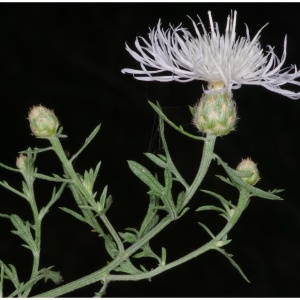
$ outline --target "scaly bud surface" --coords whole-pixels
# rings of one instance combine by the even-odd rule
[[[225,91],[220,93],[204,94],[198,103],[195,107],[195,112],[193,122],[199,131],[209,135],[222,136],[227,134],[234,129],[237,119],[237,114],[235,102],[232,99]]]
[[[31,130],[34,135],[39,138],[47,138],[52,136],[55,135],[59,124],[58,120],[54,112],[40,105],[39,106],[35,106],[30,110],[28,120],[29,118],[30,126]]]
[[[249,158],[242,160],[237,167],[236,170],[240,171],[244,171],[251,172],[252,174],[251,176],[245,177],[241,177],[242,180],[251,185],[255,185],[259,180],[260,179],[259,174],[259,172],[256,164]]]

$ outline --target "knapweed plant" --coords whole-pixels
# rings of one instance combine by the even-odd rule
[[[236,11],[228,17],[225,32],[221,34],[217,23],[214,23],[209,11],[210,30],[207,30],[200,19],[198,24],[192,21],[195,35],[180,26],[164,30],[160,21],[155,29],[150,31],[148,38],[138,37],[135,42],[136,51],[127,46],[127,50],[140,65],[139,69],[123,69],[122,72],[132,74],[137,80],[167,82],[172,80],[184,82],[194,80],[207,81],[203,94],[194,107],[190,107],[191,121],[195,126],[194,132],[189,132],[179,125],[170,120],[158,103],[149,102],[159,119],[159,131],[162,148],[160,153],[145,153],[146,157],[162,172],[156,173],[135,161],[128,161],[129,168],[148,188],[149,205],[138,228],[125,228],[122,232],[118,232],[110,221],[107,213],[112,203],[108,186],[97,181],[100,168],[100,162],[94,167],[80,174],[74,166],[74,162],[95,137],[101,126],[95,128],[75,154],[70,157],[66,155],[60,140],[66,138],[54,112],[40,105],[32,108],[28,117],[32,133],[38,138],[48,140],[49,144],[46,148],[29,148],[17,157],[16,168],[0,164],[3,169],[22,174],[22,188],[18,190],[5,180],[0,182],[1,186],[22,198],[31,207],[32,217],[28,220],[22,219],[19,215],[2,212],[0,216],[12,224],[12,234],[19,236],[23,246],[32,253],[32,268],[26,281],[19,281],[18,270],[9,262],[0,261],[0,295],[10,297],[57,297],[91,284],[98,282],[100,287],[94,292],[97,297],[105,294],[107,286],[114,281],[134,281],[148,279],[174,268],[211,250],[218,252],[228,259],[247,282],[247,277],[226,249],[226,245],[231,242],[230,232],[254,197],[280,201],[279,190],[265,191],[256,186],[260,178],[257,166],[250,158],[242,159],[237,167],[228,165],[214,150],[217,138],[222,136],[222,142],[226,143],[224,136],[237,129],[237,106],[233,96],[233,90],[239,88],[244,84],[261,86],[295,100],[300,97],[300,93],[280,88],[286,83],[300,85],[297,79],[300,75],[295,66],[283,68],[286,56],[287,39],[284,40],[284,51],[280,60],[269,45],[265,51],[260,45],[259,41],[261,30],[251,39],[248,26],[244,37],[236,37]],[[106,265],[102,266],[95,265],[95,272],[69,283],[63,282],[63,275],[53,267],[40,265],[43,247],[41,243],[42,223],[52,207],[70,190],[77,205],[76,210],[66,207],[60,208],[66,213],[88,226],[87,233],[99,235],[110,258]],[[210,238],[208,242],[199,242],[199,248],[187,251],[183,256],[170,261],[167,254],[173,250],[161,245],[160,251],[154,251],[151,243],[153,238],[175,221],[183,221],[190,214],[197,214],[200,222],[194,226],[205,231]],[[170,126],[188,139],[196,140],[204,146],[197,170],[192,181],[187,181],[174,163],[165,134],[165,126]],[[207,190],[202,183],[213,160],[226,176],[217,175],[219,179],[231,188],[237,190],[237,199],[226,199],[220,191]],[[61,174],[40,174],[35,163],[37,156],[45,155],[53,150],[61,164]],[[44,207],[40,207],[34,187],[35,180],[44,180],[52,182],[54,186],[48,202]],[[224,219],[224,226],[218,233],[200,220],[205,211],[212,211]],[[58,287],[35,296],[33,287],[40,280],[52,280]],[[188,208],[195,197],[199,205],[195,212]],[[145,258],[152,260],[152,266],[146,268],[144,262]],[[201,204],[203,198],[211,200],[210,204]]]

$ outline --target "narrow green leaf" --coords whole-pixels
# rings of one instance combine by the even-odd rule
[[[107,191],[108,187],[107,184],[104,188],[100,197],[99,203],[100,203],[101,210],[105,210],[104,209],[106,205],[106,203]]]
[[[0,181],[0,185],[16,194],[21,197],[27,200],[28,202],[28,200],[27,196],[22,193],[16,189],[12,187],[5,181],[1,182],[3,181]]]
[[[190,110],[192,116],[196,115],[195,114],[195,107],[189,106],[189,110]]]
[[[134,174],[142,181],[147,185],[148,185],[150,189],[158,195],[160,195],[162,194],[164,189],[163,187],[151,173],[144,167],[138,163],[134,161],[128,161],[128,163],[129,167]]]
[[[179,193],[177,197],[177,208],[181,208],[182,205],[184,201],[185,192],[183,191]]]
[[[31,229],[30,231],[30,226],[29,222],[24,223],[20,217],[18,215],[12,214],[10,217],[12,223],[17,230],[12,230],[11,232],[19,236],[22,240],[26,242],[27,245],[24,246],[26,246],[34,252],[38,249],[36,249],[36,244],[32,236]]]
[[[59,207],[61,210],[69,214],[75,218],[82,222],[87,223],[87,222],[84,217],[79,214],[76,212],[68,208],[64,207]]]
[[[197,136],[191,134],[183,130],[182,126],[178,126],[176,125],[171,121],[168,118],[162,111],[160,107],[155,105],[155,104],[149,101],[148,101],[149,103],[159,116],[167,123],[176,130],[181,133],[191,138],[198,140],[205,140],[204,138]]]
[[[121,264],[118,268],[114,269],[117,271],[126,273],[131,274],[138,274],[142,273],[142,271],[138,269],[133,265],[129,259],[127,260]]]
[[[165,169],[164,171],[165,187],[166,192],[169,194],[171,193],[173,179],[172,174],[170,171],[171,170]]]
[[[111,257],[112,258],[114,259],[116,256],[118,252],[118,249],[115,242],[111,236],[110,235],[106,235],[105,240],[105,247],[108,253]]]
[[[71,157],[70,162],[74,161],[75,158],[78,157],[78,156],[88,145],[94,138],[96,136],[100,129],[101,125],[100,123],[92,132],[87,138],[84,143],[82,147]]]
[[[220,175],[216,175],[216,177],[217,177],[224,182],[234,187],[237,187],[230,181],[231,180],[225,177]]]
[[[167,157],[166,156],[162,154],[158,154],[158,156],[162,161],[167,162]]]
[[[219,207],[211,205],[207,205],[205,206],[201,206],[197,209],[195,210],[198,211],[217,211],[223,213],[227,214],[225,213],[228,213],[223,209]]]
[[[3,261],[0,260],[1,269],[2,267],[4,272],[5,275],[7,275],[3,277],[7,277],[13,284],[16,289],[20,286],[20,284],[17,273],[16,268],[11,264],[10,264],[7,266],[5,265]]]
[[[179,215],[179,219],[180,218],[190,209],[189,207],[185,207]]]
[[[149,195],[149,203],[147,213],[140,227],[139,233],[139,237],[142,237],[148,232],[158,223],[159,219],[159,218],[157,215],[157,211],[156,207],[158,206],[159,202],[159,198],[155,195]]]
[[[166,265],[167,253],[165,248],[163,247],[162,246],[161,260],[161,264],[162,266]]]
[[[45,268],[40,270],[39,273],[43,275],[45,281],[46,283],[49,279],[50,280],[56,284],[60,284],[63,280],[62,276],[61,276],[60,272],[54,271],[51,270],[52,267],[48,267],[50,268]]]
[[[240,177],[236,175],[236,170],[235,170],[231,168],[225,163],[222,161],[220,157],[216,156],[219,162],[223,167],[226,172],[233,182],[237,184],[239,186],[243,188],[251,193],[255,196],[260,197],[265,199],[274,200],[282,200],[282,198],[270,192],[266,192],[262,190],[248,184],[241,179],[240,178]]]
[[[144,153],[147,158],[148,158],[157,165],[163,168],[166,168],[167,167],[167,163],[155,155],[151,153]]]
[[[123,232],[125,233],[119,232],[120,237],[122,238],[124,243],[127,242],[131,244],[135,243],[137,241],[137,237],[136,234],[134,234],[130,232]]]
[[[29,198],[31,197],[30,192],[27,185],[25,181],[22,181],[22,189],[25,196]]]
[[[125,230],[132,232],[137,235],[139,232],[137,229],[129,227],[126,227]]]
[[[148,271],[143,265],[140,265],[141,270],[145,273],[149,272]]]
[[[204,229],[210,236],[211,237],[214,239],[215,237],[211,231],[209,230],[207,226],[200,222],[197,223],[200,225],[203,229],[204,227]]]
[[[233,208],[234,209],[237,207],[231,203],[231,202],[227,200],[222,196],[218,194],[211,191],[205,190],[201,190],[201,191],[214,197],[219,200],[227,212],[228,213],[230,212],[230,208],[229,207]]]
[[[0,270],[0,298],[3,298],[3,291],[4,275],[4,267],[0,262],[1,267]]]
[[[249,279],[246,276],[237,263],[232,259],[232,255],[227,253],[225,250],[217,247],[215,248],[214,249],[218,251],[225,256],[238,271],[243,278],[244,278],[246,282],[250,283]]]
[[[148,242],[142,247],[141,252],[136,253],[138,254],[133,255],[134,258],[138,258],[149,257],[157,259],[159,262],[160,264],[161,260],[160,257],[159,257],[154,253],[149,244],[149,242]]]
[[[6,214],[4,214],[0,213],[0,217],[6,218],[10,219],[10,215]]]

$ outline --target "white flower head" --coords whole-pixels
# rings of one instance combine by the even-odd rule
[[[284,39],[284,50],[280,60],[271,46],[267,46],[267,50],[263,51],[259,42],[260,34],[263,28],[259,30],[252,40],[246,24],[246,37],[236,37],[236,20],[237,12],[227,18],[227,23],[224,35],[220,34],[218,23],[214,23],[210,11],[208,12],[211,32],[208,33],[199,16],[199,25],[192,20],[196,35],[195,37],[186,29],[180,25],[175,28],[171,26],[165,32],[161,27],[161,21],[159,20],[157,27],[149,32],[149,41],[142,37],[137,37],[135,43],[137,51],[133,51],[126,43],[126,49],[140,64],[141,70],[123,69],[122,73],[133,74],[136,79],[147,81],[159,81],[163,82],[174,81],[185,82],[195,80],[201,80],[209,83],[209,88],[204,93],[227,91],[231,94],[231,90],[240,88],[242,84],[253,85],[260,85],[272,91],[294,99],[300,98],[300,94],[280,87],[287,83],[300,86],[300,82],[296,81],[300,74],[295,65],[286,68],[282,68],[286,58],[286,52],[287,38]],[[201,25],[203,33],[201,34],[197,26]]]

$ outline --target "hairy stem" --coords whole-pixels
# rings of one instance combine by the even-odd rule
[[[108,274],[133,254],[172,222],[172,218],[168,215],[161,220],[155,227],[135,243],[128,248],[122,253],[121,253],[111,262],[101,269],[79,279],[67,284],[44,293],[34,296],[37,297],[50,297],[48,298],[58,297],[65,294],[88,285],[101,281],[104,278],[108,276]],[[205,142],[200,165],[199,169],[193,182],[191,186],[187,190],[185,194],[185,198],[183,202],[184,203],[178,211],[182,211],[186,205],[197,191],[207,171],[213,156],[213,151],[216,137],[210,136],[206,136]],[[72,168],[71,174],[75,172]],[[52,145],[54,145],[52,140]]]

